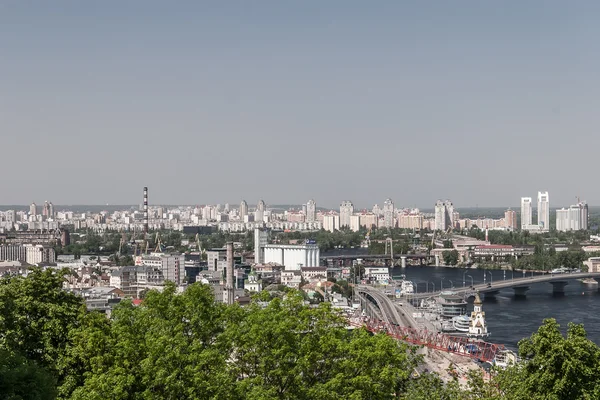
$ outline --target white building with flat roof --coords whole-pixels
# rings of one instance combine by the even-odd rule
[[[264,263],[276,263],[285,266],[285,270],[300,270],[301,267],[315,267],[319,266],[320,251],[318,245],[311,243],[306,243],[301,245],[281,245],[269,244],[264,246]]]
[[[549,197],[548,192],[538,192],[538,224],[541,231],[549,231],[550,227],[550,214]]]
[[[532,197],[521,197],[521,230],[529,230],[526,228],[532,225]]]

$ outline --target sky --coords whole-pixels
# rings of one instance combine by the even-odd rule
[[[370,207],[391,197],[397,206],[431,208],[438,198],[451,199],[456,207],[518,205],[522,196],[536,197],[538,190],[548,190],[552,205],[569,205],[577,196],[599,206],[598,164],[600,109],[600,23],[600,1],[374,1],[333,0],[273,1],[54,1],[0,0],[0,204],[26,204],[48,200],[56,204],[140,204],[143,185],[149,187],[151,204],[179,204],[254,203],[263,198],[267,204],[300,204],[313,197],[319,206],[334,207],[349,199],[358,207]]]

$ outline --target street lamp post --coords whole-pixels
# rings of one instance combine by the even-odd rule
[[[435,292],[435,283],[432,281],[428,281],[428,284],[431,283],[433,287],[432,293]]]
[[[451,284],[451,290],[454,286],[453,285],[453,281],[449,279],[448,279]]]
[[[463,287],[467,286],[466,285],[465,280],[465,275],[468,271],[469,270],[465,270],[463,273]]]
[[[471,275],[467,275],[471,280],[471,287],[473,287],[473,277]]]
[[[488,271],[486,272],[490,274],[490,285],[494,284],[493,283],[493,275],[491,271]]]
[[[443,291],[443,278],[439,281],[441,282],[440,285],[440,291]]]

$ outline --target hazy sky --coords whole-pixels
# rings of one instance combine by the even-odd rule
[[[391,197],[398,206],[431,207],[437,198],[451,198],[456,206],[516,206],[521,196],[535,197],[538,190],[549,190],[552,206],[573,203],[577,194],[593,205],[600,204],[598,155],[600,148],[600,1],[332,1],[84,1],[0,0],[0,204],[24,204],[49,200],[57,204],[139,204],[143,185],[150,187],[151,203],[196,204],[265,200],[269,204],[301,203],[313,197],[319,205],[334,207],[346,198],[363,208]]]

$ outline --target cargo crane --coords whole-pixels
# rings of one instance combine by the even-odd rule
[[[196,242],[198,250],[199,251],[201,256],[203,256],[205,254],[205,250],[202,248],[199,237],[199,236],[198,232],[195,237]]]
[[[159,232],[156,232],[155,240],[156,246],[154,250],[154,252],[158,253],[162,252],[162,245]]]

